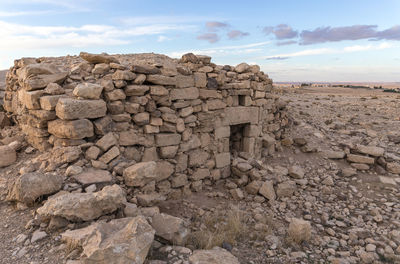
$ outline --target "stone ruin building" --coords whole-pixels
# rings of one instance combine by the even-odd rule
[[[7,75],[4,108],[26,135],[27,140],[34,148],[44,151],[60,148],[71,149],[79,147],[87,166],[112,172],[121,167],[133,166],[135,172],[130,173],[126,168],[123,174],[126,186],[146,189],[149,185],[167,194],[180,189],[199,190],[201,186],[240,172],[231,167],[232,160],[237,157],[260,159],[264,155],[272,155],[284,136],[288,120],[285,110],[285,103],[272,93],[272,80],[256,65],[240,64],[236,66],[222,66],[212,63],[210,57],[185,53],[179,61],[162,55],[148,54],[123,55],[91,54],[82,52],[79,56],[71,56],[56,58],[24,58],[17,60]],[[137,171],[149,169],[156,166],[157,173],[149,178],[138,176]]]

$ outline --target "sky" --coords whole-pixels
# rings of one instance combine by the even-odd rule
[[[236,65],[242,62],[256,64],[275,81],[301,81],[400,82],[400,0],[301,0],[260,1],[248,0],[244,1],[206,0],[201,1],[155,0],[130,1],[84,0],[0,0],[0,69],[6,69],[13,65],[14,59],[25,57],[76,55],[81,51],[96,53],[106,52],[110,54],[138,53],[149,52],[161,53],[177,58],[188,52],[212,56],[212,62],[222,65],[227,64]]]

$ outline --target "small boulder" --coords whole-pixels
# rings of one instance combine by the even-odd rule
[[[300,179],[304,178],[304,173],[303,169],[299,166],[294,165],[296,166],[291,166],[289,169],[289,175],[296,179]]]
[[[184,220],[167,214],[162,213],[160,214],[155,214],[152,218],[152,226],[156,231],[156,235],[176,245],[183,245],[189,233],[188,227],[186,228]]]
[[[20,176],[16,179],[14,183],[9,189],[7,197],[7,201],[18,201],[27,204],[32,204],[37,199],[42,196],[51,194],[56,192],[60,190],[62,186],[63,181],[63,177],[57,174],[45,174],[33,172],[34,173],[27,173]]]
[[[58,216],[63,217],[71,221],[87,221],[95,219],[103,215],[115,212],[118,209],[126,202],[125,194],[119,185],[105,186],[101,191],[93,193],[64,193],[50,198],[45,202],[43,206],[37,209],[37,213],[43,217],[49,217]]]
[[[141,162],[133,165],[129,167],[124,170],[123,175],[125,182],[126,186],[138,187],[142,187],[148,183],[156,179],[157,177],[157,167],[156,162],[152,161],[148,161],[150,162]]]
[[[17,159],[17,155],[15,150],[9,146],[5,145],[6,146],[0,146],[0,168],[2,167],[6,167],[14,163]]]
[[[81,261],[86,264],[92,263],[105,264],[111,264],[115,263],[122,264],[132,264],[130,263],[140,264],[144,263],[154,239],[154,230],[143,216],[133,217],[112,220],[108,223],[104,222],[98,222],[84,228],[71,231],[69,230],[62,234],[62,240],[70,244],[81,246],[83,250]]]

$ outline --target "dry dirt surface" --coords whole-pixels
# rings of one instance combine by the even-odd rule
[[[210,186],[183,199],[165,201],[158,204],[160,211],[185,219],[189,222],[192,233],[186,247],[193,249],[197,247],[208,248],[217,245],[228,249],[243,263],[400,263],[400,176],[386,171],[387,163],[400,160],[400,141],[395,138],[399,135],[400,95],[362,89],[334,88],[305,88],[281,91],[282,98],[289,101],[288,110],[292,122],[291,137],[282,142],[282,148],[272,157],[265,157],[262,161],[263,181],[271,182],[275,186],[276,194],[273,190],[262,196],[250,194],[250,187],[241,185],[238,179],[229,179],[214,186]],[[0,170],[0,190],[2,194],[0,225],[0,263],[66,263],[68,259],[75,259],[80,255],[74,250],[69,249],[59,241],[62,230],[47,233],[45,237],[34,242],[31,241],[33,232],[39,229],[45,230],[46,226],[35,221],[35,209],[41,205],[39,201],[34,208],[17,208],[15,204],[3,202],[7,182],[16,177],[26,161],[39,155],[29,149],[19,154],[18,162],[11,166]],[[349,154],[356,145],[375,146],[385,150],[384,157],[377,158],[377,163],[364,170],[365,166],[352,164],[336,155]],[[148,263],[189,263],[184,250],[164,246],[156,242],[148,257]],[[290,231],[289,225],[293,218],[305,219],[311,228],[310,237],[306,225],[298,233]],[[233,199],[231,191],[238,187],[244,192]]]

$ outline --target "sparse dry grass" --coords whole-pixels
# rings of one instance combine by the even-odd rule
[[[225,214],[221,213],[216,213],[212,215],[207,216],[202,219],[205,228],[198,231],[192,232],[187,241],[187,244],[191,244],[198,249],[210,249],[216,246],[221,246],[223,242],[227,242],[233,245],[239,240],[246,234],[247,228],[246,221],[243,213],[238,210],[231,210]]]
[[[75,240],[70,239],[66,241],[66,245],[65,252],[66,250],[66,255],[68,255],[75,250],[79,250],[80,251],[82,250],[81,246],[79,242]]]

